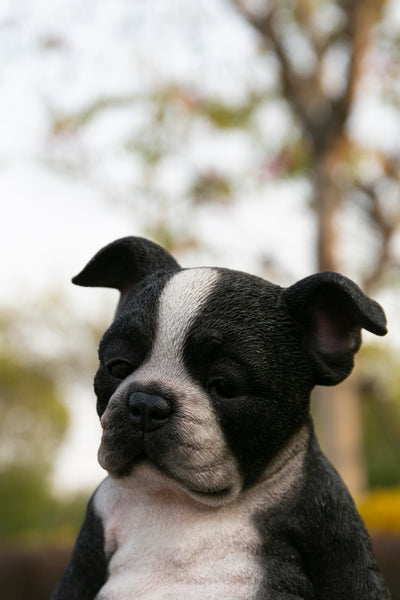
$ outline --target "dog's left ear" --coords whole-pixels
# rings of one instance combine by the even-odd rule
[[[351,372],[354,362],[354,355],[361,345],[361,327],[379,336],[387,334],[385,314],[380,305],[365,295],[355,283],[342,275],[332,272],[321,272],[303,279],[283,291],[283,296],[290,314],[301,326],[304,346],[310,354],[314,372],[314,384],[333,385],[340,382]]]
[[[149,240],[139,237],[132,236],[119,239],[102,248],[90,261],[79,274],[73,278],[72,282],[78,285],[92,287],[106,287],[118,289],[121,294],[117,310],[117,314],[124,306],[130,291],[143,279],[152,273],[177,271],[181,268],[174,258],[165,249]]]

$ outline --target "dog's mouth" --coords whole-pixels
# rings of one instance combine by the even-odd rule
[[[187,472],[178,472],[174,467],[173,461],[169,463],[160,456],[154,456],[143,448],[137,450],[134,454],[124,455],[125,452],[110,448],[102,444],[99,449],[98,457],[100,465],[115,479],[121,482],[123,486],[132,486],[139,475],[141,481],[148,477],[149,484],[157,471],[168,488],[168,480],[173,487],[177,486],[194,499],[202,503],[212,505],[222,505],[238,494],[236,489],[224,482],[199,481],[189,464]]]
[[[98,461],[101,467],[105,469],[112,477],[119,478],[128,475],[135,463],[143,461],[147,458],[143,441],[139,436],[135,436],[135,439],[128,439],[124,430],[114,430],[110,428],[103,428],[103,432],[100,446],[98,452]]]
[[[120,405],[116,405],[109,414],[102,418],[103,433],[98,455],[99,463],[113,478],[130,487],[138,483],[146,485],[155,478],[168,488],[172,486],[180,490],[199,502],[212,505],[220,505],[228,502],[238,496],[242,487],[243,481],[236,464],[223,442],[218,437],[219,430],[213,432],[211,419],[193,419],[192,413],[183,416],[177,413],[168,423],[154,430],[144,431],[134,427]]]
[[[98,462],[113,478],[118,479],[129,477],[142,465],[150,465],[161,473],[170,477],[168,465],[164,462],[163,457],[165,453],[165,448],[161,439],[157,439],[151,434],[145,434],[131,429],[116,431],[111,428],[103,428],[103,433],[100,446],[98,452]]]
[[[217,499],[221,497],[221,499],[230,494],[231,490],[230,486],[222,489],[218,489],[214,490],[212,489],[207,489],[203,490],[189,487],[186,487],[187,491],[191,494],[196,495],[194,496],[200,497],[209,498],[208,497]]]

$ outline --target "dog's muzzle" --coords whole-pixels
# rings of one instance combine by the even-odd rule
[[[129,416],[134,426],[144,432],[150,432],[159,428],[167,422],[171,414],[171,403],[163,397],[143,392],[132,392],[128,399],[128,404]]]

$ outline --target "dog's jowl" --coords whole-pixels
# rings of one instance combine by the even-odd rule
[[[314,274],[285,289],[246,273],[214,268],[182,269],[171,255],[151,241],[132,237],[119,240],[102,249],[73,281],[79,285],[113,287],[121,292],[114,321],[101,339],[99,350],[100,364],[95,379],[98,412],[103,430],[98,459],[109,475],[93,494],[69,564],[53,593],[52,600],[385,600],[390,597],[372,553],[369,537],[343,482],[319,449],[309,411],[309,395],[315,384],[332,385],[340,382],[352,371],[354,355],[360,347],[362,328],[380,336],[386,333],[385,317],[381,307],[344,276],[329,272]]]

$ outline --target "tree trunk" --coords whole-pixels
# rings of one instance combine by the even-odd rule
[[[357,376],[354,372],[348,379],[341,383],[339,387],[316,387],[312,395],[312,409],[320,442],[323,450],[340,474],[354,497],[360,497],[366,490],[367,480],[363,450],[363,438],[360,399],[357,390]]]
[[[317,386],[312,395],[312,406],[318,432],[322,447],[329,458],[341,475],[353,496],[360,496],[365,490],[367,477],[363,453],[361,402],[358,391],[357,374],[353,373],[350,377],[336,387],[323,387]],[[340,192],[334,181],[335,163],[335,157],[328,151],[317,163],[315,174],[315,194],[317,206],[318,231],[317,250],[317,267],[319,271],[337,271],[341,268],[337,263],[337,236],[338,232],[336,218],[342,200]]]
[[[292,9],[288,8],[284,17],[278,1],[266,3],[266,11],[252,11],[246,0],[233,0],[236,6],[274,52],[280,67],[282,94],[287,100],[302,127],[311,152],[314,177],[314,192],[318,231],[316,268],[320,271],[341,271],[337,256],[337,227],[336,218],[343,200],[342,191],[337,183],[342,177],[337,167],[345,163],[349,144],[346,134],[346,126],[361,78],[366,54],[369,48],[375,26],[379,21],[386,0],[351,0],[343,4],[343,22],[341,28],[325,38],[321,30],[318,36],[313,20],[313,3],[293,3]],[[341,474],[353,494],[358,495],[363,492],[366,480],[361,437],[361,408],[357,388],[357,375],[353,374],[352,378],[333,388],[318,388],[315,392],[315,414],[323,447]],[[349,47],[349,63],[345,88],[339,98],[329,97],[325,91],[321,76],[328,51],[340,42]],[[307,39],[314,51],[316,62],[314,71],[305,73],[298,69],[286,47],[285,41],[291,34],[290,24],[295,24]],[[380,263],[386,261],[388,244],[392,230],[387,228]],[[377,263],[377,275],[381,273],[381,264]],[[356,179],[353,183],[353,189],[359,188]],[[381,219],[381,223],[387,225],[386,221]]]

